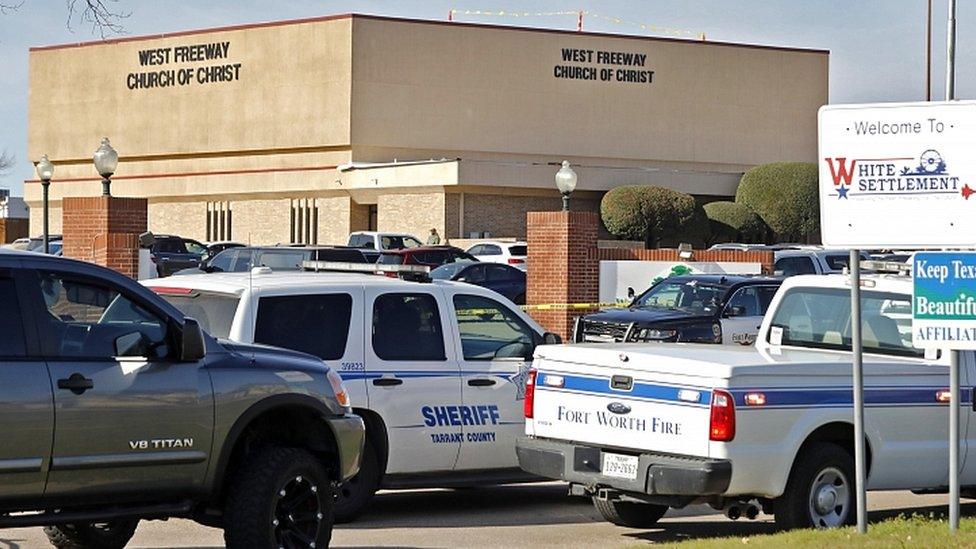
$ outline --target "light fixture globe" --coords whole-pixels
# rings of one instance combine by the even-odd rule
[[[555,181],[557,188],[562,195],[563,207],[563,211],[569,211],[569,200],[571,193],[575,190],[578,178],[576,173],[570,166],[569,161],[563,161],[561,167],[555,175]]]
[[[54,165],[49,160],[48,155],[44,154],[35,166],[37,175],[42,182],[50,182],[53,177],[54,171]]]
[[[106,137],[101,139],[101,143],[94,153],[93,160],[97,171],[103,178],[107,178],[114,174],[118,163],[118,153],[111,145],[108,138]]]

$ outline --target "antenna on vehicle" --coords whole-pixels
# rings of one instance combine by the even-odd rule
[[[247,304],[248,316],[248,329],[252,332],[251,337],[251,342],[254,343],[255,320],[253,308],[254,304],[253,295],[253,263],[248,270],[248,288],[247,292],[248,300]],[[248,231],[247,242],[248,248],[252,246],[251,239],[251,233]],[[256,362],[256,356],[252,351],[252,362]],[[255,255],[251,257],[257,257]]]

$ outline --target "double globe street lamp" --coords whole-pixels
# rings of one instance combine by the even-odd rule
[[[562,211],[569,211],[570,194],[575,190],[578,178],[576,173],[570,166],[569,161],[562,161],[561,167],[555,175],[555,182],[558,189],[562,196]]]
[[[118,162],[118,153],[111,145],[107,137],[102,139],[100,145],[93,154],[93,161],[96,169],[102,178],[103,196],[110,196],[110,178],[115,172]],[[41,182],[42,186],[43,220],[43,249],[45,254],[50,253],[49,238],[49,188],[54,172],[54,166],[45,153],[35,165],[37,175]]]

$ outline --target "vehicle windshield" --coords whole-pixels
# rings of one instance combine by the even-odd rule
[[[418,247],[423,244],[415,238],[409,236],[395,235],[384,235],[379,238],[382,250],[392,250]]]
[[[449,280],[473,262],[465,261],[461,262],[448,263],[434,269],[429,273],[430,279]]]
[[[702,283],[696,280],[664,282],[658,284],[637,299],[633,306],[639,308],[678,310],[694,314],[714,314],[720,306],[727,291],[728,287]]]
[[[851,306],[849,290],[826,288],[793,288],[785,294],[773,317],[769,334],[769,343],[776,345],[787,345],[844,350],[851,350]],[[912,347],[911,320],[911,295],[863,291],[861,295],[863,348],[865,352],[914,357],[924,357],[924,350]]]
[[[161,296],[186,316],[196,319],[204,331],[217,338],[228,338],[239,302],[239,297],[235,295],[210,292],[195,292],[183,295],[169,294],[161,291]]]
[[[523,256],[527,255],[527,245],[514,245],[509,247],[509,253],[514,256]]]

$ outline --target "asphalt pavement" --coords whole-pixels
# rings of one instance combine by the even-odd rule
[[[377,547],[433,548],[438,547],[617,547],[672,542],[687,539],[723,536],[747,536],[774,531],[771,517],[762,515],[755,521],[731,521],[707,506],[695,506],[669,512],[656,528],[646,530],[617,527],[602,521],[589,500],[567,496],[564,483],[541,483],[535,484],[452,490],[424,490],[385,492],[378,494],[370,510],[356,523],[336,527],[332,546],[344,548]],[[222,532],[184,520],[142,522],[129,548],[188,548],[207,549],[223,547]],[[902,513],[944,513],[946,495],[917,496],[907,492],[873,492],[868,495],[871,521],[875,521]],[[0,549],[29,549],[49,547],[40,528],[0,530]],[[976,515],[976,503],[963,502],[963,515]]]

